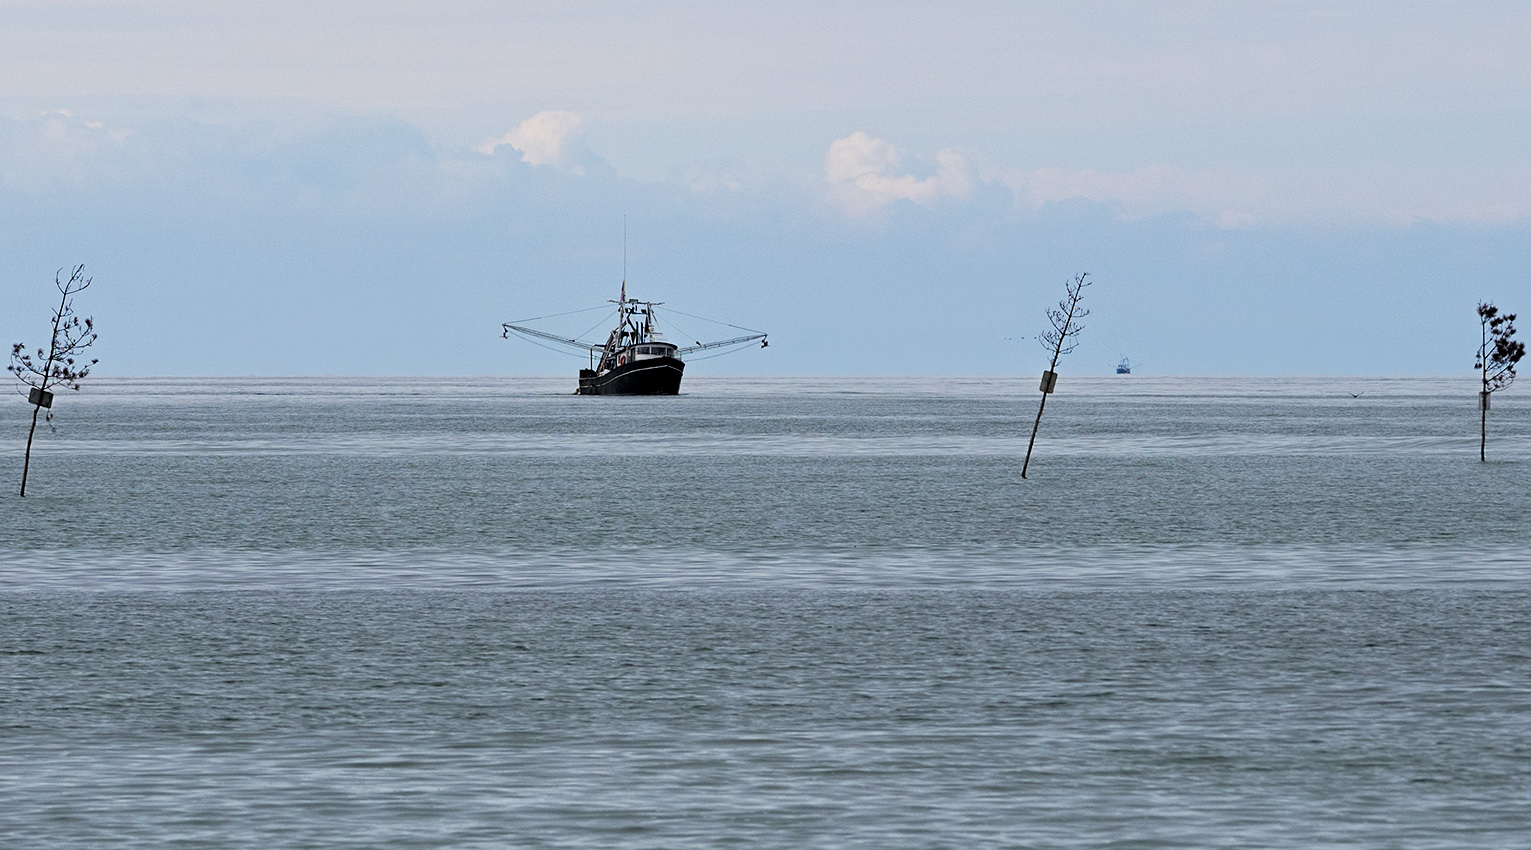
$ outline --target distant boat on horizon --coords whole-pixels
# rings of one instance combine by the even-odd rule
[[[1115,372],[1120,375],[1131,374],[1132,365],[1127,357],[1124,355],[1116,367]]]

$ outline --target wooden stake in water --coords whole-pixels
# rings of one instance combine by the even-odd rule
[[[1043,373],[1040,386],[1042,395],[1022,470],[1022,479],[1026,478],[1030,460],[1047,398],[1055,389],[1057,379],[1056,368],[1062,356],[1072,352],[1078,346],[1078,336],[1085,327],[1078,321],[1089,315],[1089,310],[1080,307],[1083,289],[1091,284],[1086,273],[1081,273],[1066,283],[1066,294],[1055,309],[1049,309],[1047,313],[1052,329],[1039,336],[1038,340],[1044,347],[1051,349],[1051,359],[1048,370]]]

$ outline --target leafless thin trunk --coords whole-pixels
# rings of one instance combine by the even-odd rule
[[[1066,295],[1055,309],[1049,309],[1047,314],[1052,329],[1039,336],[1038,341],[1046,348],[1051,348],[1051,358],[1048,370],[1044,374],[1041,389],[1042,394],[1024,462],[1021,477],[1025,479],[1048,395],[1053,391],[1052,383],[1056,381],[1056,368],[1062,356],[1072,352],[1078,345],[1078,336],[1085,328],[1077,322],[1090,314],[1089,310],[1080,307],[1083,289],[1091,284],[1086,273],[1081,273],[1066,283]]]
[[[1488,342],[1488,331],[1487,322],[1482,318],[1483,309],[1481,303],[1479,308],[1481,332],[1480,346],[1477,364],[1481,370],[1482,388],[1480,392],[1480,462],[1486,462],[1486,419],[1488,404],[1487,350]]]
[[[24,459],[24,466],[20,489],[20,496],[25,498],[26,485],[30,463],[30,451],[32,446],[39,413],[41,410],[41,405],[36,405],[33,412],[29,432]]]
[[[1486,417],[1488,405],[1487,396],[1480,394],[1480,462],[1486,462]]]

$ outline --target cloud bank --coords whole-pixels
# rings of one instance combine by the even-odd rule
[[[947,148],[936,152],[936,173],[920,179],[905,169],[901,152],[888,142],[859,131],[830,143],[825,162],[825,177],[835,190],[835,197],[849,210],[861,212],[903,200],[929,205],[942,197],[963,198],[970,196],[973,188],[965,158],[954,150]]]
[[[499,139],[488,142],[478,148],[481,153],[492,154],[500,145],[508,145],[522,154],[521,161],[534,165],[548,165],[577,174],[585,174],[585,164],[582,160],[588,152],[581,142],[585,127],[585,119],[577,113],[566,111],[542,111],[521,122],[517,127]]]
[[[860,131],[831,142],[825,157],[824,176],[832,202],[853,217],[863,217],[903,201],[930,208],[945,200],[949,215],[979,214],[961,208],[987,186],[1009,194],[1013,210],[1034,214],[1057,203],[1084,202],[1106,206],[1126,222],[1186,214],[1225,230],[1264,226],[1408,226],[1419,222],[1485,224],[1506,224],[1531,220],[1531,168],[1501,171],[1488,180],[1481,175],[1438,175],[1426,181],[1417,173],[1390,175],[1350,171],[1274,168],[1264,172],[1231,168],[1197,169],[1154,163],[1123,171],[1052,166],[1024,168],[982,156],[976,166],[950,146],[935,152],[935,172],[922,177],[914,174],[903,151],[885,140]]]
[[[1122,170],[997,165],[970,149],[907,153],[865,132],[815,139],[796,175],[741,162],[644,181],[623,177],[583,143],[586,121],[573,112],[532,114],[484,152],[435,140],[417,125],[388,116],[324,116],[298,121],[197,122],[180,119],[105,119],[80,111],[0,120],[0,291],[11,309],[0,317],[0,338],[26,339],[49,305],[29,302],[58,267],[83,261],[98,280],[90,308],[102,322],[105,373],[559,374],[569,365],[542,351],[507,350],[494,322],[600,304],[622,279],[622,217],[631,224],[629,290],[773,332],[771,357],[714,366],[771,373],[1008,373],[1029,350],[999,348],[1030,336],[1064,274],[1086,269],[1102,279],[1098,329],[1104,370],[1125,350],[1167,372],[1454,370],[1457,329],[1441,318],[1478,297],[1513,302],[1527,261],[1524,218],[1473,220],[1484,207],[1454,202],[1513,195],[1519,178],[1434,195],[1447,224],[1420,228],[1385,211],[1431,209],[1405,203],[1429,184],[1387,184],[1389,203],[1375,203],[1379,187],[1360,178],[1321,174],[1282,180],[1237,172],[1151,166]],[[1332,316],[1380,312],[1367,328],[1337,334]],[[1312,227],[1313,210],[1335,216],[1344,226]],[[889,351],[888,338],[920,338],[921,345]]]

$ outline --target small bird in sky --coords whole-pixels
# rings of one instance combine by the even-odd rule
[[[1365,391],[1358,393],[1348,393],[1353,398],[1358,398],[1362,395],[1364,395]]]

